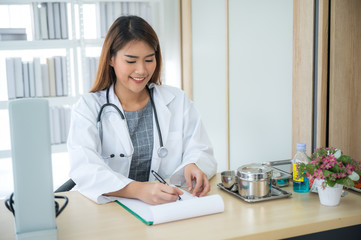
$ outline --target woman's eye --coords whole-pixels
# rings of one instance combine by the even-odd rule
[[[135,61],[130,61],[126,60],[127,63],[132,64],[137,62]]]
[[[149,60],[145,60],[145,62],[153,62],[153,59]]]

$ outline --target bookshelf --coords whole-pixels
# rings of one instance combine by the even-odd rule
[[[56,56],[61,56],[66,58],[66,63],[68,87],[68,94],[65,96],[43,96],[42,98],[48,99],[50,107],[58,107],[66,105],[73,105],[83,93],[87,92],[93,82],[85,82],[92,76],[89,72],[89,61],[94,61],[100,54],[101,47],[104,39],[101,33],[101,21],[100,7],[109,4],[119,6],[125,3],[129,3],[129,6],[141,6],[148,9],[148,13],[152,17],[150,22],[163,42],[171,42],[174,44],[179,44],[179,36],[172,36],[173,41],[169,41],[170,37],[166,35],[167,27],[164,18],[167,9],[177,9],[178,5],[178,1],[174,0],[129,0],[125,1],[121,0],[49,0],[45,1],[23,0],[1,0],[0,6],[24,6],[30,11],[28,14],[32,22],[30,29],[27,27],[28,40],[0,41],[0,112],[3,112],[1,116],[6,116],[8,107],[7,77],[6,68],[6,59],[15,57],[20,58],[26,62],[38,57],[44,62],[47,59]],[[34,22],[34,7],[46,3],[55,4],[62,3],[66,4],[68,35],[66,38],[46,39],[39,38],[39,32],[40,26],[37,27]],[[11,158],[10,141],[10,136],[6,136],[7,140],[0,139],[0,160],[4,158]],[[66,152],[66,146],[63,142],[62,144],[53,144],[52,149],[53,153]],[[167,57],[164,53],[164,63],[167,64]],[[96,15],[89,18],[89,11]],[[167,49],[176,49],[168,44]],[[137,12],[128,12],[128,14],[137,14]],[[178,56],[172,56],[172,59],[181,57]],[[10,126],[2,126],[3,130]],[[8,141],[8,144],[4,144],[3,141]],[[174,19],[178,13],[176,11]],[[93,30],[89,34],[89,29]],[[176,46],[179,50],[181,46]],[[113,21],[116,17],[113,20],[109,18],[109,21]],[[6,133],[4,135],[10,135]]]

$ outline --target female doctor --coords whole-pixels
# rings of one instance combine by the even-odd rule
[[[89,93],[83,95],[73,109],[70,130],[68,138],[68,149],[70,156],[70,176],[76,184],[81,193],[92,200],[101,204],[111,201],[110,196],[135,198],[151,204],[158,204],[176,201],[183,192],[178,188],[156,182],[154,177],[151,173],[152,169],[165,179],[170,179],[170,183],[179,186],[187,187],[195,196],[204,196],[210,191],[209,179],[216,173],[216,162],[213,155],[213,151],[198,112],[193,104],[181,90],[173,87],[162,85],[160,79],[162,63],[161,51],[157,35],[150,25],[140,17],[132,16],[124,16],[117,19],[110,28],[105,38],[99,62],[98,70],[94,85]]]

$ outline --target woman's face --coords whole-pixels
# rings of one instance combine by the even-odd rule
[[[149,81],[153,75],[157,64],[155,56],[155,52],[153,48],[149,46],[146,42],[142,41],[131,41],[116,53],[116,55],[111,58],[111,65],[114,69],[117,80],[116,84],[118,89],[124,94],[138,94],[142,92]]]

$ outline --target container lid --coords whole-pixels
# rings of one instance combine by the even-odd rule
[[[239,167],[237,171],[237,175],[240,179],[252,181],[264,180],[265,179],[270,179],[271,175],[272,169],[264,165],[255,163],[251,163],[253,164],[242,165],[244,166]]]
[[[297,151],[303,151],[301,150],[305,151],[306,149],[306,144],[304,143],[297,143],[296,147],[297,149]]]
[[[290,179],[292,177],[291,174],[288,173],[283,171],[276,168],[271,167],[272,171],[272,179],[277,180],[286,179]]]

